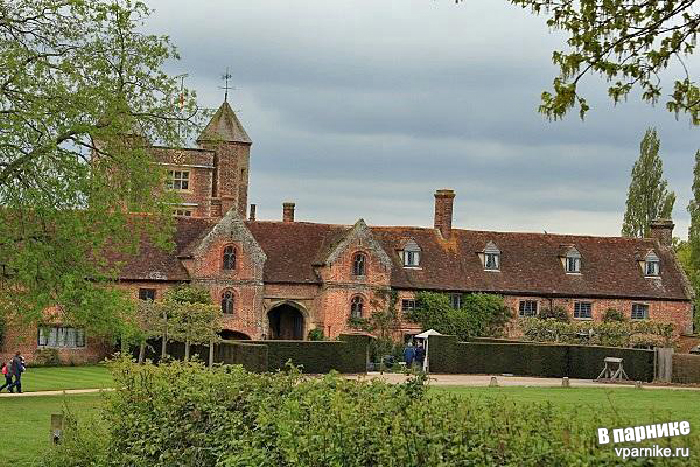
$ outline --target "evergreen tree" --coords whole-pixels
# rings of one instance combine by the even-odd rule
[[[648,128],[640,145],[640,156],[632,170],[632,179],[629,187],[623,224],[622,235],[629,237],[650,237],[650,225],[653,220],[659,218],[670,218],[675,200],[675,193],[667,190],[667,181],[663,179],[663,163],[659,155],[660,142],[655,128]]]
[[[690,266],[695,271],[700,270],[700,149],[695,153],[695,164],[693,174],[694,175],[692,188],[693,194],[692,198],[688,205],[687,209],[691,218],[691,222],[688,231],[688,243],[690,246]]]

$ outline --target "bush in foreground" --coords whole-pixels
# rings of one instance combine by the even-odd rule
[[[335,375],[306,379],[294,370],[278,374],[251,374],[236,366],[220,366],[211,371],[198,364],[176,362],[158,367],[119,362],[113,368],[120,389],[108,395],[99,422],[70,422],[63,444],[45,457],[42,466],[115,466],[152,467],[197,466],[235,467],[240,466],[520,466],[619,465],[612,448],[596,444],[596,427],[627,426],[627,421],[607,415],[603,419],[588,409],[580,414],[556,410],[549,404],[518,404],[504,397],[466,397],[452,394],[426,392],[421,378],[402,385],[347,380]],[[696,437],[683,437],[672,440],[655,440],[654,444],[689,447],[692,454],[700,447]],[[653,465],[687,465],[687,459],[656,459]],[[652,465],[648,460],[629,460],[626,466]]]

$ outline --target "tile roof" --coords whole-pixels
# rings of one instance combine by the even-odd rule
[[[250,139],[235,113],[227,102],[224,102],[219,108],[196,141],[216,141],[239,142],[252,144],[252,140]]]
[[[602,237],[510,232],[496,232],[453,229],[451,239],[443,240],[432,228],[373,226],[371,232],[393,261],[391,285],[396,288],[453,291],[474,291],[555,296],[615,297],[684,300],[688,299],[682,274],[671,250],[660,246],[656,240],[613,237]],[[267,256],[263,278],[267,282],[320,283],[315,269],[352,226],[300,222],[286,223],[282,222],[248,221],[246,225]],[[180,218],[176,226],[176,248],[174,253],[168,254],[147,245],[142,248],[142,253],[124,268],[123,278],[146,278],[159,270],[169,278],[186,279],[187,274],[177,258],[188,255],[214,224],[211,220]],[[412,238],[421,248],[421,268],[402,268],[398,252]],[[500,250],[500,272],[485,271],[478,255],[490,241]],[[660,257],[661,270],[659,278],[645,278],[637,262],[643,259],[650,249]],[[581,274],[566,274],[559,257],[572,246],[582,254]]]

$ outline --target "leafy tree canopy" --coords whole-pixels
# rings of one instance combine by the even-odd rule
[[[626,98],[633,89],[640,90],[642,100],[653,103],[663,100],[667,110],[677,114],[686,113],[694,125],[700,125],[700,89],[685,66],[684,59],[693,54],[696,46],[695,40],[700,26],[700,8],[695,0],[634,0],[509,0],[512,4],[530,9],[534,14],[546,16],[548,28],[565,32],[568,36],[566,49],[554,51],[552,58],[560,71],[553,81],[553,89],[542,93],[540,111],[550,119],[560,119],[573,108],[577,108],[582,119],[590,108],[586,98],[579,93],[579,84],[586,75],[598,74],[611,83],[607,92],[616,104]],[[681,75],[673,77],[673,90],[662,90],[662,73],[676,61]]]
[[[674,192],[667,189],[667,182],[663,177],[663,163],[659,155],[660,142],[656,130],[652,128],[647,130],[640,146],[640,155],[632,170],[632,178],[628,192],[622,230],[622,235],[629,237],[649,237],[651,222],[660,218],[671,218],[675,197]]]
[[[175,146],[194,128],[197,111],[193,93],[181,94],[179,84],[161,70],[166,62],[179,57],[167,38],[142,33],[142,27],[150,12],[144,2],[131,0],[0,0],[0,311],[26,321],[39,321],[46,306],[60,304],[64,321],[75,322],[90,329],[111,333],[129,304],[124,295],[107,287],[118,274],[119,261],[104,252],[120,253],[134,251],[139,239],[148,234],[154,242],[167,246],[171,231],[170,214],[167,202],[175,200],[161,188],[164,174],[147,149],[146,141]],[[150,215],[133,216],[133,212]]]

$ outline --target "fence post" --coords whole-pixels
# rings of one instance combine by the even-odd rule
[[[213,367],[214,355],[214,345],[215,345],[213,340],[210,340],[209,345],[209,368],[211,368]]]
[[[61,444],[62,439],[63,435],[64,422],[64,418],[63,414],[58,414],[54,413],[50,415],[50,444],[55,445]]]

